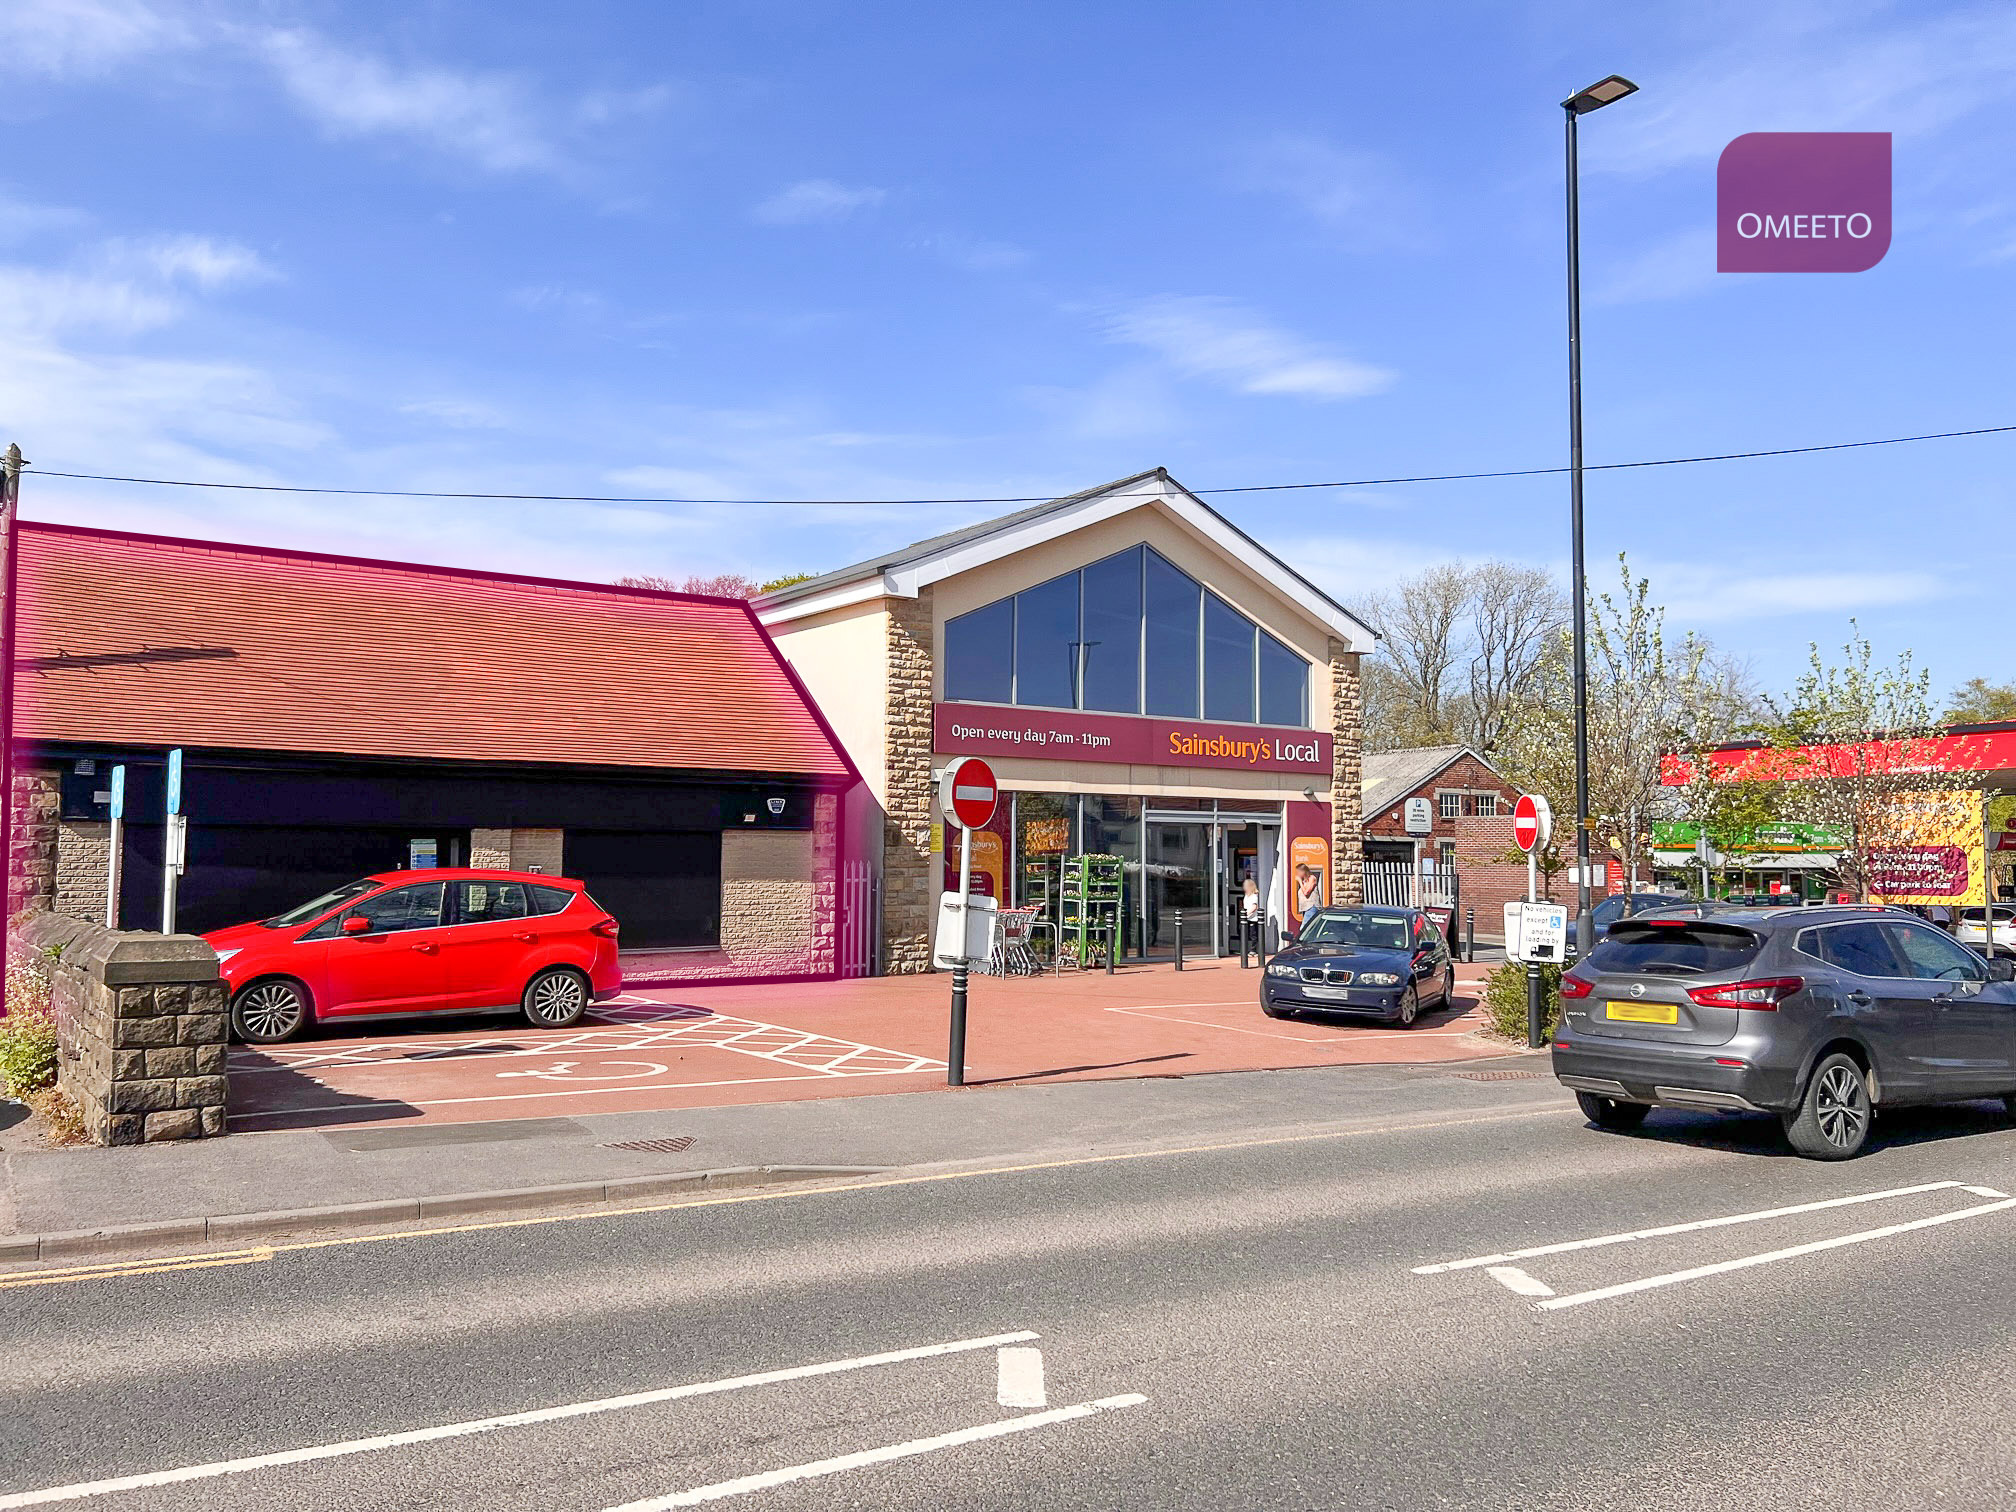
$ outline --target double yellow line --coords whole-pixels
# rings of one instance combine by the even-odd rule
[[[681,1210],[822,1197],[844,1193],[1200,1154],[1314,1143],[1559,1115],[1557,1106],[1466,1117],[1212,1143],[846,1182],[574,1213],[552,1214],[262,1245],[233,1250],[168,1256],[0,1274],[0,1290],[95,1281],[268,1262],[282,1254],[466,1233],[623,1218]]]

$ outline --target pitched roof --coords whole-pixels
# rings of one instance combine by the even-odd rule
[[[836,597],[850,603],[865,593],[845,594],[849,587],[914,596],[917,586],[1014,552],[1037,536],[1054,536],[1106,515],[1158,502],[1169,507],[1213,543],[1341,635],[1354,650],[1371,651],[1378,632],[1171,477],[1166,468],[1157,468],[933,536],[756,597],[755,607],[766,623],[775,624],[824,608]]]
[[[22,522],[17,654],[17,739],[95,743],[850,777],[852,766],[743,601]]]
[[[1489,761],[1468,745],[1457,744],[1367,753],[1362,759],[1362,817],[1368,819],[1376,812],[1410,795],[1464,755],[1469,755],[1496,774]]]

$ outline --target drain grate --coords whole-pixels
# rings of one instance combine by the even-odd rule
[[[1549,1073],[1519,1070],[1494,1070],[1490,1071],[1463,1072],[1449,1073],[1454,1078],[1482,1082],[1493,1082],[1523,1080],[1544,1079]]]
[[[644,1153],[674,1154],[683,1152],[694,1144],[695,1136],[678,1136],[666,1138],[645,1139],[607,1143],[599,1147],[629,1152]]]

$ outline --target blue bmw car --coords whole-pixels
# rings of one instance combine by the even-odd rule
[[[1420,910],[1384,907],[1341,907],[1318,910],[1307,917],[1302,927],[1266,965],[1261,984],[1261,1004],[1268,1017],[1287,1018],[1303,1012],[1375,1017],[1405,1027],[1411,1026],[1424,1006],[1453,1004],[1455,977],[1450,951],[1437,926]]]

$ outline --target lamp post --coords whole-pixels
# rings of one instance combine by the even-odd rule
[[[1637,86],[1621,76],[1612,74],[1563,101],[1566,125],[1566,191],[1570,437],[1574,740],[1576,805],[1577,919],[1574,937],[1578,953],[1586,953],[1593,944],[1589,876],[1590,854],[1589,772],[1587,721],[1587,642],[1584,543],[1581,385],[1577,128],[1578,118],[1637,91]]]

